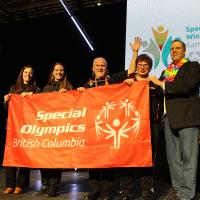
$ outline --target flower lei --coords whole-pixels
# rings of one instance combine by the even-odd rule
[[[175,65],[175,64],[172,63],[168,65],[170,66],[167,67],[167,69],[165,69],[164,76],[165,77],[164,80],[169,82],[173,82],[179,70],[183,65],[185,63],[189,61],[189,59],[185,58],[183,58],[179,63]]]

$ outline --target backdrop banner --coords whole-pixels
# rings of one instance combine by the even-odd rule
[[[131,87],[125,84],[119,84],[87,89],[83,92],[75,90],[69,91],[65,93],[53,92],[49,93],[33,94],[32,96],[22,97],[16,94],[13,94],[9,103],[8,114],[7,134],[3,165],[6,166],[17,166],[35,168],[98,168],[121,167],[141,167],[152,166],[152,157],[150,133],[149,104],[149,87],[146,81],[139,81],[134,83]]]

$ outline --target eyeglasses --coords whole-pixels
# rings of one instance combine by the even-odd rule
[[[146,68],[149,67],[149,64],[137,64],[137,67],[142,67]]]

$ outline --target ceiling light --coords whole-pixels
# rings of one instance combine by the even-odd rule
[[[94,51],[94,49],[92,45],[92,43],[88,36],[87,37],[86,33],[83,32],[85,32],[81,27],[79,24],[78,20],[74,18],[67,7],[67,6],[64,2],[63,0],[60,0],[61,3],[68,14],[75,25],[79,31],[86,42],[92,51]]]

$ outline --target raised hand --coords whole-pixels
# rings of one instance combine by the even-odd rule
[[[138,52],[142,43],[142,41],[140,37],[135,37],[133,42],[131,43],[129,43],[131,48],[133,52]]]

